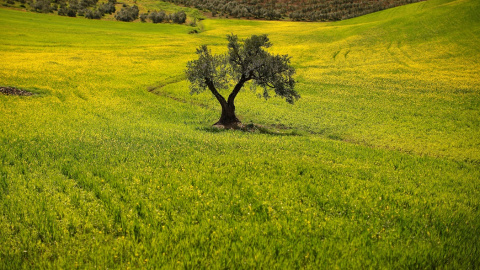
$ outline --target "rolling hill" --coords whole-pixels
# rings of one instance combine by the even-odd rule
[[[238,0],[234,1],[222,0],[165,0],[169,2],[184,6],[194,7],[198,9],[211,12],[212,16],[231,16],[235,18],[250,18],[276,20],[289,18],[295,21],[334,21],[347,19],[364,15],[382,10],[421,1],[419,0],[383,0],[375,1],[353,0],[253,0]]]
[[[148,24],[89,20],[1,9],[0,85],[33,92],[32,96],[0,95],[0,269],[80,268],[294,268],[476,268],[479,264],[480,206],[480,47],[480,2],[475,0],[431,0],[385,10],[353,19],[328,23],[219,19],[202,20],[203,32],[189,35],[192,27],[174,24]],[[237,112],[244,124],[255,123],[266,128],[251,132],[212,129],[221,112],[210,94],[190,95],[184,73],[187,61],[195,59],[195,48],[207,43],[214,53],[226,52],[226,35],[232,33],[244,38],[254,34],[268,34],[273,46],[271,52],[290,55],[297,72],[297,90],[302,98],[293,106],[278,98],[263,100],[247,89],[237,97]]]

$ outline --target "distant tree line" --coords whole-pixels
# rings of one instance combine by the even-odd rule
[[[119,11],[115,15],[115,19],[119,21],[123,21],[128,22],[133,21],[139,18],[143,22],[147,22],[147,19],[154,23],[166,23],[171,22],[179,24],[182,24],[186,22],[187,16],[184,11],[175,12],[177,13],[168,14],[164,11],[156,11],[139,14],[139,8],[135,5],[133,6],[125,6]]]
[[[156,23],[172,22],[175,23],[182,24],[186,22],[187,16],[185,12],[181,11],[176,13],[168,14],[164,11],[154,11],[152,12],[144,13],[140,15],[140,18],[142,22],[146,22],[148,18],[151,22]]]
[[[156,11],[139,14],[139,8],[135,5],[133,6],[125,6],[119,11],[114,16],[116,20],[128,22],[133,21],[139,18],[143,22],[147,22],[147,19],[154,23],[166,23],[171,22],[175,23],[182,24],[186,22],[187,16],[184,11],[175,12],[177,13],[168,14],[164,11]]]
[[[117,4],[115,0],[109,0],[103,3],[98,3],[98,0],[8,0],[13,4],[17,2],[21,3],[20,7],[28,9],[26,5],[30,6],[31,11],[43,13],[56,13],[59,15],[72,17],[83,16],[90,19],[101,19],[106,14],[113,14],[116,10],[115,5]]]
[[[46,13],[57,12],[58,15],[65,16],[73,17],[80,16],[84,16],[90,19],[100,19],[106,14],[113,14],[116,10],[115,5],[117,0],[108,0],[108,2],[102,3],[98,3],[98,0],[16,0],[21,3],[23,8],[27,3],[31,8],[32,11]]]
[[[106,14],[114,14],[114,18],[119,21],[131,22],[140,18],[141,22],[146,22],[147,19],[154,23],[171,22],[181,24],[186,23],[187,15],[183,10],[175,13],[169,14],[163,11],[156,11],[140,14],[138,6],[134,5],[130,6],[123,4],[121,9],[117,11],[116,8],[117,0],[107,0],[107,2],[99,3],[98,0],[7,0],[9,5],[17,2],[21,3],[20,7],[27,8],[26,5],[30,6],[30,11],[45,13],[52,13],[56,12],[59,15],[72,17],[83,16],[89,19],[101,19]]]
[[[290,19],[296,21],[334,21],[347,19],[390,8],[411,3],[422,1],[423,0],[163,0],[174,4],[197,8],[204,11],[210,11],[213,17],[218,16],[253,19],[264,19],[271,20]]]

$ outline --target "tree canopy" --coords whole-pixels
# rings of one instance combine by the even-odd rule
[[[205,44],[197,49],[198,59],[193,61],[188,62],[186,72],[187,78],[191,83],[190,88],[192,93],[199,93],[209,89],[222,106],[222,114],[220,119],[216,124],[228,126],[233,124],[240,123],[235,114],[235,110],[234,101],[237,95],[247,82],[250,82],[251,89],[254,90],[259,86],[263,90],[261,96],[267,99],[271,96],[271,90],[278,96],[283,97],[288,102],[293,104],[295,100],[300,98],[299,94],[294,90],[295,84],[295,80],[293,77],[295,70],[290,64],[290,57],[287,55],[274,55],[265,50],[272,46],[267,35],[253,35],[241,42],[236,35],[231,34],[227,36],[228,42],[228,52],[225,54],[213,55]],[[233,89],[226,100],[220,93],[219,90],[225,90],[232,86],[232,82],[234,85]]]

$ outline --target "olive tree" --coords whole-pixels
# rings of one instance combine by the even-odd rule
[[[235,113],[235,107],[234,102],[237,95],[248,81],[252,90],[262,87],[262,95],[266,99],[270,97],[270,92],[273,90],[276,96],[284,97],[287,102],[292,103],[301,97],[294,89],[295,83],[293,76],[295,72],[294,68],[290,65],[290,57],[287,55],[275,55],[264,50],[272,46],[267,35],[254,35],[240,42],[238,37],[232,34],[227,36],[228,42],[228,54],[213,55],[205,44],[197,49],[198,59],[193,61],[188,62],[186,72],[187,78],[190,82],[191,93],[199,93],[208,89],[220,103],[222,110],[220,120],[214,125],[220,125],[229,127],[238,126],[240,122]],[[219,92],[225,90],[232,86],[234,86],[227,99]]]

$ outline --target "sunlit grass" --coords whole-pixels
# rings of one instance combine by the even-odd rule
[[[205,32],[190,36],[191,27],[169,24],[151,24],[96,21],[0,9],[0,26],[2,30],[0,84],[20,87],[38,94],[31,97],[0,96],[0,269],[63,268],[270,268],[475,268],[478,264],[480,149],[480,92],[478,39],[480,35],[477,1],[427,1],[336,23],[302,23],[212,19],[203,21]],[[243,38],[253,34],[268,33],[276,53],[289,54],[297,71],[298,91],[303,97],[293,106],[280,99],[260,100],[247,90],[238,95],[237,109],[242,122],[264,125],[267,132],[218,131],[209,127],[220,117],[219,104],[207,93],[191,96],[183,74],[187,62],[195,58],[195,47],[206,43],[217,53],[226,51],[226,35],[233,32]],[[278,136],[275,129],[297,136]]]

